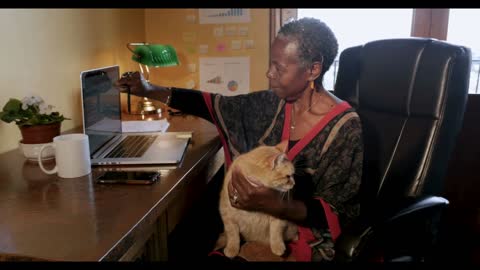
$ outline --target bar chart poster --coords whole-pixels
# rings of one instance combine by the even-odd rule
[[[215,24],[238,23],[250,23],[250,9],[240,8],[216,9],[205,9],[199,8],[199,24]]]

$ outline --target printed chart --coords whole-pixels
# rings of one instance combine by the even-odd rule
[[[242,8],[231,8],[227,9],[199,9],[199,24],[213,24],[234,23],[246,23],[250,22],[250,10]]]
[[[249,57],[202,57],[199,59],[200,73],[200,89],[205,91],[217,93],[228,96],[248,93],[250,89],[250,84],[249,80],[250,74],[250,61]]]

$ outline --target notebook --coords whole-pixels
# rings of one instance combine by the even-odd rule
[[[115,65],[80,72],[81,87],[83,131],[89,138],[91,165],[107,165],[176,164],[182,161],[192,135],[192,132],[165,132],[168,124],[158,122],[158,132],[126,132],[122,128],[121,113],[120,92],[113,85],[119,78],[119,65]],[[143,123],[139,122],[139,128],[132,127],[135,123],[128,125],[129,130],[148,130]]]

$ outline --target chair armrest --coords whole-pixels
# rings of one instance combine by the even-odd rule
[[[433,215],[426,215],[431,211],[436,213],[450,203],[445,198],[433,196],[425,196],[417,198],[406,198],[399,204],[385,208],[377,209],[374,215],[371,215],[367,218],[361,218],[343,230],[335,245],[336,253],[336,260],[348,262],[354,260],[363,251],[363,247],[369,242],[377,232],[382,230],[389,225],[405,218],[418,214],[424,218],[428,218]]]
[[[396,220],[403,217],[420,211],[424,211],[429,210],[433,208],[443,208],[450,204],[448,200],[442,197],[432,196],[423,196],[416,198],[408,198],[403,201],[399,206],[395,207],[391,207],[395,210],[387,209],[383,210],[384,215],[382,219],[377,221],[384,223],[394,222]]]

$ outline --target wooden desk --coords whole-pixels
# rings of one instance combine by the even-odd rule
[[[93,183],[92,174],[74,179],[64,179],[44,174],[37,165],[26,160],[18,149],[0,155],[0,255],[7,253],[61,261],[92,261],[133,260],[137,257],[146,255],[152,260],[167,260],[166,237],[182,217],[185,211],[202,189],[223,164],[223,152],[216,128],[210,123],[202,119],[191,116],[168,117],[170,124],[169,131],[193,131],[193,136],[184,160],[178,168],[166,170],[160,181],[152,185],[141,186],[127,185],[103,185]],[[48,167],[54,167],[51,161]]]

